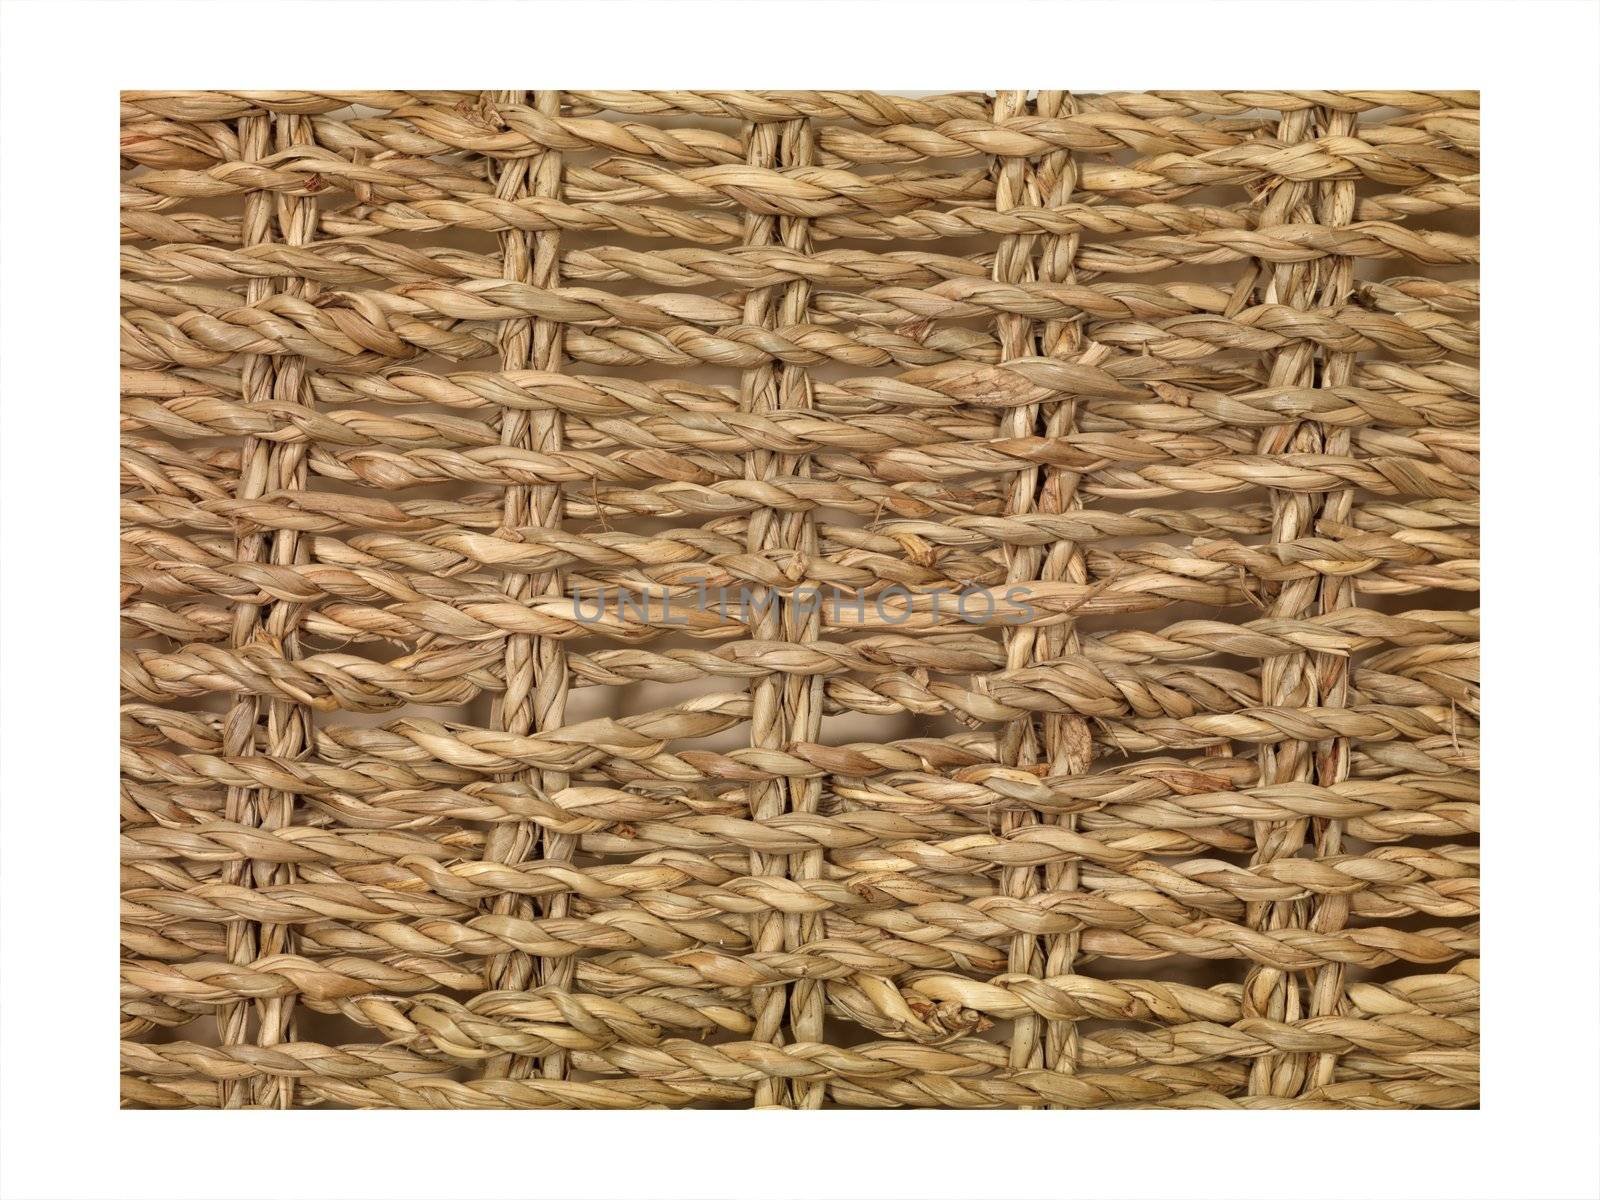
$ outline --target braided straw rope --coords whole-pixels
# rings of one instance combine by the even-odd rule
[[[281,91],[123,94],[123,1096],[130,1107],[638,1108],[651,1107],[1458,1108],[1477,1104],[1477,96],[1445,92],[874,93]]]

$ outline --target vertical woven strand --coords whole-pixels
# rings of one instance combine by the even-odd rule
[[[1037,206],[1038,196],[1028,157],[996,156],[994,170],[996,211],[1005,212],[1020,205]],[[1033,235],[1009,235],[1000,239],[992,276],[1001,283],[1021,283],[1033,280]],[[1031,715],[1007,724],[1000,732],[999,759],[1004,764],[1029,767],[1039,762],[1041,746]],[[1002,362],[1034,356],[1037,346],[1030,318],[1003,313],[995,318]],[[1031,1012],[1013,1022],[1009,1061],[1014,1069],[1035,1068],[1043,1065],[1039,1017]],[[1008,584],[1037,581],[1044,556],[1039,547],[1008,544],[1004,545]],[[1011,474],[1005,513],[1015,515],[1034,512],[1039,481],[1039,468],[1031,466]],[[1010,940],[1008,972],[1039,977],[1043,965],[1037,935],[1019,932]],[[1033,663],[1038,632],[1031,626],[1007,626],[1004,633],[1007,671],[1015,671]],[[1003,437],[1026,438],[1036,435],[1042,406],[1032,403],[1007,409],[1000,429]],[[1008,898],[1024,899],[1038,892],[1038,874],[1034,867],[1006,867],[1001,873],[1001,889]],[[1026,91],[1000,91],[994,96],[993,111],[996,125],[1028,113]],[[1035,812],[1008,810],[1001,817],[1001,832],[1006,835],[1040,820]]]
[[[1086,720],[1073,712],[1051,712],[1042,719],[1044,759],[1050,776],[1086,774],[1092,766],[1093,742]],[[1078,167],[1072,152],[1064,150],[1042,156],[1036,168],[1040,201],[1046,208],[1060,208],[1069,204],[1078,185]],[[1036,275],[1041,283],[1076,283],[1077,230],[1064,235],[1042,237]],[[1084,346],[1079,322],[1068,320],[1045,321],[1039,333],[1039,352],[1043,357],[1092,362],[1098,348]],[[1037,505],[1041,513],[1062,514],[1082,506],[1078,473],[1047,465]],[[1045,1025],[1044,1062],[1047,1069],[1070,1073],[1076,1070],[1078,1051],[1077,1021],[1050,1019]],[[1042,580],[1087,584],[1088,574],[1082,546],[1074,541],[1056,541],[1047,551],[1039,573]],[[1051,661],[1079,653],[1080,647],[1074,624],[1065,623],[1041,629],[1034,648],[1035,661]],[[1044,975],[1051,979],[1073,973],[1080,942],[1079,932],[1047,935]],[[1079,399],[1070,396],[1048,407],[1043,432],[1049,438],[1065,437],[1076,431]],[[1080,889],[1079,864],[1075,861],[1047,864],[1042,873],[1046,892],[1072,892]],[[1038,117],[1057,118],[1078,112],[1074,98],[1063,92],[1040,91],[1035,104]],[[1055,822],[1075,832],[1078,822],[1076,813],[1057,816]]]
[[[773,671],[751,681],[750,746],[757,749],[778,749],[787,743],[783,674]],[[751,1039],[780,1045],[787,1003],[787,983],[755,991],[753,1001],[755,1023]],[[751,556],[770,565],[783,543],[783,526],[777,510],[762,506],[751,511],[745,546]],[[771,411],[778,406],[777,379],[772,365],[766,364],[741,373],[740,408],[757,414]],[[770,122],[753,122],[743,126],[746,165],[772,169],[778,162],[781,125]],[[782,632],[782,615],[763,585],[751,587],[753,610],[749,615],[748,638],[757,641],[777,641]],[[769,822],[785,810],[785,780],[752,781],[749,792],[750,818],[759,823]],[[751,916],[751,951],[760,954],[783,950],[786,934],[784,917],[770,909]],[[775,316],[775,287],[759,287],[747,292],[742,316],[746,325],[771,327]],[[772,215],[746,210],[742,243],[747,246],[769,246],[776,243],[776,221]],[[752,1101],[756,1107],[788,1107],[791,1096],[782,1077],[765,1076],[756,1084]],[[776,477],[783,466],[779,455],[759,449],[746,456],[745,478],[758,480]],[[781,877],[786,874],[787,856],[750,851],[750,870],[754,876]]]
[[[1342,1007],[1346,973],[1343,963],[1327,962],[1315,970],[1310,999],[1310,1017],[1339,1016]],[[1348,703],[1349,655],[1316,654],[1314,661],[1318,694],[1323,707],[1343,707]],[[1354,179],[1333,179],[1320,184],[1319,223],[1333,228],[1348,225],[1355,217],[1356,189]],[[1353,287],[1353,262],[1349,256],[1329,255],[1319,261],[1321,280],[1318,301],[1324,310],[1345,305]],[[1350,750],[1348,738],[1335,738],[1318,745],[1315,764],[1315,782],[1322,788],[1338,788],[1349,776]],[[1354,489],[1344,488],[1324,494],[1318,534],[1336,539],[1346,536],[1354,499]],[[1331,934],[1343,928],[1350,912],[1350,898],[1344,894],[1327,893],[1319,896],[1309,924],[1316,933]],[[1325,614],[1355,607],[1357,595],[1352,575],[1324,575],[1319,586],[1318,609]],[[1356,365],[1354,352],[1329,352],[1318,381],[1324,389],[1350,386]],[[1316,852],[1319,859],[1341,854],[1344,822],[1337,818],[1315,820]],[[1318,133],[1329,138],[1353,137],[1356,127],[1355,115],[1348,112],[1318,109]],[[1326,1051],[1314,1059],[1303,1085],[1307,1090],[1331,1084],[1339,1055]],[[1350,455],[1353,441],[1349,425],[1333,425],[1324,428],[1324,451],[1333,457]]]
[[[1297,976],[1280,968],[1256,965],[1247,972],[1243,1004],[1246,1016],[1291,1023],[1304,1017]],[[1262,663],[1261,690],[1263,705],[1296,708],[1316,705],[1316,679],[1308,652],[1266,658]],[[1312,776],[1312,744],[1295,738],[1263,744],[1260,754],[1260,781],[1263,786],[1308,782]],[[1262,303],[1304,310],[1313,307],[1317,274],[1309,263],[1268,264]],[[1313,532],[1317,497],[1304,491],[1271,490],[1271,543],[1290,543]],[[1304,1074],[1304,1056],[1276,1053],[1254,1059],[1247,1084],[1250,1095],[1293,1096]],[[1253,867],[1297,856],[1305,840],[1306,819],[1254,823]],[[1307,183],[1279,178],[1260,215],[1260,227],[1315,223]],[[1275,352],[1267,383],[1273,388],[1311,388],[1315,380],[1315,342],[1301,337]],[[1262,456],[1317,453],[1321,448],[1320,430],[1310,422],[1297,421],[1267,428],[1257,449]],[[1277,618],[1303,619],[1314,612],[1318,595],[1315,575],[1283,582],[1271,603],[1268,615]],[[1248,902],[1245,919],[1251,928],[1271,930],[1305,926],[1304,901]],[[1312,139],[1311,111],[1304,108],[1283,114],[1277,135],[1286,147]]]
[[[507,634],[503,642],[504,690],[496,697],[490,720],[492,728],[525,735],[531,726],[533,655],[531,634]],[[496,822],[486,839],[485,861],[513,863],[528,859],[539,836],[537,827],[527,822]],[[493,990],[525,990],[532,984],[537,968],[531,955],[521,951],[511,951],[491,957],[485,965],[486,984]],[[525,369],[532,360],[533,321],[526,317],[502,321],[498,338],[502,372]],[[527,232],[510,226],[499,234],[503,279],[530,283],[534,266]],[[490,178],[498,200],[513,201],[527,194],[531,158],[489,159]],[[502,525],[509,528],[526,523],[529,511],[528,486],[512,484],[505,489],[502,499]],[[485,1078],[525,1078],[532,1073],[532,1060],[523,1055],[495,1056],[484,1065]],[[529,897],[503,892],[496,895],[488,907],[491,914],[529,919],[535,915],[535,902]],[[521,410],[503,407],[499,418],[502,445],[525,446],[528,422]],[[501,91],[486,94],[480,101],[489,124],[500,124],[493,114],[498,104],[525,103],[527,92]],[[512,599],[525,600],[532,584],[527,575],[512,572],[502,580],[503,589]],[[527,782],[537,778],[537,771],[526,770],[497,777],[503,782]]]
[[[267,739],[270,753],[277,758],[300,759],[308,753],[311,743],[311,707],[273,699],[268,708]],[[314,406],[304,357],[283,354],[274,364],[273,395],[278,411],[291,419],[297,409],[310,413]],[[291,247],[308,246],[315,238],[317,207],[312,198],[279,192],[275,203],[282,242]],[[308,442],[301,440],[274,445],[268,474],[269,489],[297,493],[306,490]],[[273,604],[264,623],[267,642],[290,663],[299,656],[299,626],[306,607],[282,599]],[[266,1048],[293,1039],[294,996],[268,998],[262,1006],[258,1043]],[[278,115],[275,119],[275,147],[279,152],[315,143],[310,119],[299,115]],[[309,562],[309,545],[294,528],[279,529],[273,536],[271,562],[282,567]],[[260,815],[260,826],[270,831],[293,824],[297,794],[272,791]],[[294,1077],[281,1074],[258,1080],[254,1096],[258,1104],[286,1108],[293,1104]],[[291,925],[262,925],[259,950],[263,957],[293,952],[296,939]],[[257,886],[289,884],[294,874],[292,864],[259,863],[256,868]],[[296,276],[286,284],[283,295],[313,303],[319,290],[316,284]]]
[[[241,692],[227,715],[223,733],[223,753],[231,758],[257,753],[261,703],[256,696]],[[241,453],[235,499],[257,499],[266,491],[273,444],[253,437],[246,438]],[[270,242],[274,232],[272,195],[263,189],[247,192],[243,206],[240,244],[246,248]],[[272,401],[273,369],[270,355],[242,355],[240,395],[245,406],[264,406]],[[242,117],[237,125],[240,161],[255,163],[267,157],[271,149],[272,125],[269,116]],[[249,920],[231,920],[226,927],[226,952],[229,963],[244,967],[258,957],[259,925]],[[251,1003],[240,999],[218,1007],[218,1038],[224,1049],[247,1042]],[[239,826],[255,826],[266,793],[250,787],[228,787],[224,819]],[[243,601],[234,608],[231,644],[237,650],[252,645],[260,636],[263,605]],[[262,563],[269,553],[269,538],[253,524],[235,538],[234,557],[240,563]],[[223,1108],[238,1108],[250,1100],[250,1080],[234,1080],[219,1082],[219,1102]],[[241,857],[223,863],[220,881],[233,886],[249,886],[254,878],[249,859]],[[246,305],[257,306],[273,292],[270,279],[255,276],[246,284]]]
[[[493,718],[494,727],[518,735],[559,727],[563,723],[568,686],[567,658],[559,640],[512,633],[505,638],[505,687]],[[561,324],[544,318],[503,321],[500,333],[502,371],[559,371],[562,351]],[[526,232],[513,228],[501,233],[502,277],[548,290],[558,285],[559,234],[552,230],[535,233],[531,250]],[[562,160],[558,150],[504,161],[495,180],[496,198],[509,201],[524,196],[555,197],[560,194]],[[488,973],[491,988],[525,991],[533,981],[565,991],[571,984],[575,967],[571,956],[534,962],[527,954],[511,952],[492,959]],[[509,532],[524,527],[559,528],[565,512],[560,485],[509,485],[504,493],[502,523]],[[559,451],[564,435],[559,411],[504,408],[501,417],[501,445],[541,451]],[[515,863],[529,857],[540,834],[530,822],[497,823],[487,844],[487,859]],[[554,569],[534,574],[508,573],[503,585],[507,595],[520,602],[561,593],[563,572]],[[488,1077],[525,1078],[532,1074],[533,1061],[523,1056],[501,1056],[487,1064]],[[530,770],[507,777],[551,793],[567,787],[567,774],[551,770]],[[540,857],[555,861],[570,860],[575,848],[572,836],[546,831]],[[503,893],[493,901],[495,914],[533,915],[529,899]],[[559,116],[560,92],[534,92],[534,108],[544,116]],[[544,1058],[539,1071],[545,1078],[564,1078],[567,1056],[559,1051]],[[546,917],[566,917],[569,897],[559,893],[543,902]],[[523,103],[526,92],[492,92],[488,106]]]
[[[532,699],[532,728],[536,731],[560,728],[564,724],[569,675],[565,646],[558,639],[540,637],[534,643],[534,687]],[[533,365],[546,373],[559,371],[562,358],[562,325],[554,320],[535,319],[533,333]],[[553,229],[535,234],[533,285],[549,289],[559,286],[559,234]],[[536,451],[559,452],[564,440],[563,420],[559,411],[547,410],[527,415],[529,446]],[[564,518],[564,495],[559,485],[533,488],[530,498],[532,524],[542,528],[559,528]],[[562,161],[559,152],[551,151],[539,156],[531,170],[531,194],[555,199],[561,195]],[[565,992],[571,989],[576,967],[575,957],[542,958],[539,971],[539,985]],[[546,832],[540,857],[553,862],[570,862],[576,850],[576,838],[570,834]],[[535,596],[560,596],[565,585],[564,572],[554,569],[534,575],[531,592]],[[561,92],[546,90],[534,93],[535,108],[547,117],[559,115]],[[555,1053],[542,1060],[541,1071],[545,1078],[564,1079],[569,1064],[565,1053]],[[542,770],[538,781],[546,795],[566,788],[570,779],[564,771]],[[561,892],[546,901],[544,916],[563,919],[569,912],[570,896]]]
[[[783,706],[786,742],[815,743],[821,734],[824,680],[822,675],[785,675]],[[795,1041],[819,1043],[824,1040],[825,989],[820,980],[802,979],[793,983],[789,1003],[791,1030]],[[810,119],[802,118],[782,123],[778,160],[783,167],[811,167],[815,156],[815,133]],[[819,552],[814,516],[810,510],[784,513],[780,529],[781,544],[797,553],[805,564],[816,560]],[[784,364],[778,378],[778,405],[785,410],[807,410],[813,407],[810,380],[804,366]],[[790,603],[783,617],[786,641],[807,645],[820,637],[820,605],[801,606]],[[798,278],[784,286],[777,318],[784,327],[808,323],[811,286]],[[823,780],[815,777],[786,779],[787,810],[796,813],[816,813],[820,808]],[[785,945],[791,951],[825,936],[824,922],[820,914],[786,914]],[[810,219],[784,216],[778,220],[782,247],[802,257],[811,251]],[[814,880],[823,877],[823,850],[819,847],[790,858],[789,871],[792,878]],[[821,1109],[826,1096],[825,1083],[796,1081],[793,1095],[798,1108]],[[779,474],[810,477],[810,456],[785,456],[779,460]]]

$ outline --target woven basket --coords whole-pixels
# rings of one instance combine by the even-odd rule
[[[1477,1103],[1476,95],[1438,92],[878,93],[281,91],[123,94],[123,1098],[130,1107],[965,1107],[1394,1108]]]

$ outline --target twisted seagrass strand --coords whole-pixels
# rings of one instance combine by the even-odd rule
[[[750,747],[757,752],[774,749],[788,740],[783,682],[771,672],[749,682]],[[781,154],[781,126],[773,122],[747,121],[741,125],[740,153],[745,173],[758,178],[776,168]],[[740,408],[761,413],[783,406],[772,365],[753,361],[740,377]],[[745,551],[752,555],[763,555],[781,548],[792,548],[797,528],[782,525],[776,513],[766,508],[754,510],[745,535]],[[756,1023],[752,1032],[757,1040],[776,1044],[782,1039],[788,1003],[788,988],[782,985],[766,989],[755,997]],[[746,205],[742,230],[742,245],[773,245],[778,239],[776,214],[803,215],[798,208]],[[779,951],[786,939],[785,919],[778,911],[752,912],[749,942],[759,953]],[[787,808],[786,781],[775,778],[757,783],[749,792],[751,817],[758,821],[774,818]],[[746,326],[766,329],[775,324],[777,299],[773,288],[759,288],[746,292],[741,317]],[[757,1107],[788,1107],[793,1097],[786,1079],[764,1078],[755,1084],[754,1103]],[[742,461],[745,478],[763,480],[783,472],[781,462],[775,454],[759,451]],[[752,639],[775,638],[781,633],[780,614],[768,606],[752,611],[748,634]],[[748,862],[752,876],[781,879],[787,872],[787,860],[752,848]],[[772,596],[764,588],[755,595],[757,605],[768,605]]]
[[[1343,967],[1325,967],[1313,973],[1307,1011],[1314,1017],[1336,1014],[1344,984]],[[1333,226],[1348,224],[1354,214],[1355,188],[1348,180],[1322,184],[1318,222]],[[1320,655],[1313,660],[1318,678],[1318,693],[1330,703],[1348,702],[1351,681],[1348,661]],[[1317,747],[1314,771],[1318,784],[1337,783],[1349,774],[1349,744],[1341,738]],[[1335,258],[1324,262],[1321,302],[1338,301],[1352,289],[1353,273],[1349,258]],[[1309,928],[1329,932],[1342,926],[1353,912],[1343,898],[1319,898],[1308,921]],[[1347,577],[1330,574],[1320,581],[1318,600],[1321,611],[1352,605],[1356,597]],[[1353,494],[1349,489],[1324,495],[1318,524],[1347,523],[1353,507]],[[1309,1064],[1303,1088],[1309,1090],[1331,1084],[1338,1068],[1338,1054],[1325,1051]],[[1343,844],[1344,825],[1339,820],[1313,821],[1317,854],[1339,853]],[[1328,355],[1323,365],[1321,382],[1326,386],[1341,386],[1347,381],[1355,358],[1347,352]],[[1317,120],[1326,131],[1338,137],[1353,131],[1354,123],[1347,114],[1319,110]],[[1336,452],[1347,450],[1351,440],[1347,428],[1325,429],[1326,446]]]
[[[783,712],[787,739],[814,742],[820,737],[824,705],[823,679],[810,675],[786,673],[783,682]],[[803,978],[790,990],[789,1005],[790,1034],[796,1042],[817,1043],[824,1038],[825,995],[821,986]],[[779,160],[786,165],[809,166],[817,155],[817,132],[810,118],[784,122],[779,133]],[[803,412],[812,408],[812,386],[804,367],[784,366],[778,375],[778,411]],[[785,546],[808,558],[819,554],[818,533],[814,512],[786,512],[780,518]],[[805,322],[815,301],[811,285],[802,279],[787,283],[780,299],[778,317],[783,324]],[[819,636],[821,611],[802,611],[791,600],[785,601],[784,636],[791,643],[809,644]],[[822,779],[785,780],[787,813],[793,814],[817,814],[823,795]],[[785,950],[793,952],[826,936],[821,918],[804,915],[785,921]],[[796,256],[808,252],[811,245],[810,220],[804,217],[781,217],[778,230],[783,249]],[[824,874],[823,850],[808,848],[788,861],[787,873],[796,879],[815,880]],[[793,1082],[795,1107],[819,1110],[826,1099],[825,1089],[808,1082]],[[779,458],[778,472],[805,478],[813,473],[809,454]]]
[[[252,753],[261,710],[257,697],[242,692],[236,699],[226,721],[225,750],[232,755]],[[271,447],[250,437],[242,448],[237,494],[243,497],[262,494],[268,487]],[[272,369],[269,360],[255,355],[244,360],[239,391],[246,404],[270,402]],[[273,226],[268,196],[261,194],[250,196],[243,215],[243,236],[248,243],[259,244],[271,237]],[[257,928],[242,921],[228,927],[227,952],[231,962],[247,962],[258,956],[260,941]],[[256,642],[263,608],[256,603],[242,603],[235,606],[230,640],[236,648]],[[238,131],[238,151],[254,156],[265,153],[270,142],[270,122],[264,116],[241,120]],[[255,824],[265,797],[248,788],[229,788],[227,802],[228,818],[243,823]],[[219,1035],[224,1047],[243,1043],[248,1012],[242,1002],[219,1012]],[[256,531],[236,541],[231,557],[240,562],[260,561],[268,557],[268,536]],[[241,1081],[219,1084],[220,1107],[237,1108],[247,1101],[249,1090]],[[226,867],[228,881],[238,886],[251,879],[250,863],[242,859]],[[247,285],[247,300],[263,299],[271,285],[261,279]]]
[[[1294,1021],[1302,1015],[1299,978],[1274,969],[1257,967],[1246,980],[1245,998],[1252,1015]],[[1316,703],[1320,697],[1303,652],[1264,660],[1262,671],[1263,696],[1271,702]],[[1313,299],[1311,270],[1304,264],[1263,264],[1260,283],[1265,300],[1305,309]],[[1286,1096],[1295,1094],[1303,1077],[1303,1061],[1293,1055],[1267,1057],[1251,1064],[1250,1093]],[[1294,539],[1314,525],[1316,502],[1306,494],[1273,492],[1273,543]],[[1262,749],[1263,778],[1270,783],[1295,783],[1308,777],[1309,748],[1297,738]],[[1305,822],[1257,823],[1252,864],[1292,858],[1304,837]],[[1290,422],[1262,431],[1258,448],[1265,453],[1317,453],[1324,448],[1320,430],[1309,422]],[[1314,384],[1314,349],[1304,343],[1281,350],[1272,359],[1270,383],[1302,387]],[[1266,203],[1272,222],[1313,222],[1306,183],[1286,178]],[[1254,903],[1247,916],[1254,928],[1277,930],[1300,927],[1304,919],[1303,905],[1291,902]],[[1271,615],[1293,617],[1309,610],[1315,591],[1315,580],[1295,580],[1281,584],[1271,604]],[[1280,142],[1306,145],[1314,137],[1310,109],[1284,113],[1278,132]]]
[[[1039,185],[1025,148],[1022,153],[997,154],[994,161],[995,205],[999,212],[1039,196]],[[998,749],[1003,764],[1027,768],[1039,761],[1039,732],[1030,713],[1023,713],[1020,720],[1008,723],[1001,732]],[[993,276],[1001,284],[1031,279],[1033,238],[1013,235],[999,242]],[[1039,1022],[1031,1013],[1012,1024],[1007,1061],[1012,1068],[1036,1068],[1042,1065]],[[996,330],[1003,358],[1013,359],[1032,354],[1038,349],[1029,318],[1008,314],[997,318]],[[1034,508],[1039,481],[1037,468],[1030,465],[1012,475],[1006,482],[1006,515],[1030,512]],[[1030,581],[1038,577],[1043,555],[1037,546],[1006,546],[1006,583]],[[1037,940],[1025,934],[1012,938],[1006,967],[1011,973],[1037,974],[1042,968]],[[1001,433],[1012,439],[1034,434],[1040,422],[1041,405],[1028,404],[1005,411]],[[1007,668],[1018,669],[1032,657],[1033,631],[1025,628],[1004,631]],[[1038,881],[1031,867],[1006,868],[1001,883],[1008,898],[1024,899],[1035,891]],[[1029,106],[1026,92],[997,92],[993,111],[997,125],[1026,114]],[[1001,814],[1001,832],[1012,833],[1038,820],[1032,812],[1012,810]]]
[[[298,756],[309,739],[310,716],[306,707],[274,701],[267,708],[268,749],[275,755]],[[292,659],[298,651],[301,608],[281,601],[269,608],[260,636]],[[315,202],[285,196],[277,202],[276,221],[284,241],[292,246],[310,240],[315,221]],[[310,393],[305,383],[305,367],[301,360],[286,358],[273,363],[272,393],[275,404],[309,407]],[[294,1037],[294,1011],[292,1002],[273,998],[259,1006],[257,1043],[269,1047]],[[273,447],[267,460],[267,488],[303,487],[307,458],[303,447]],[[258,802],[258,816],[264,828],[271,829],[294,821],[295,792],[284,790]],[[293,1105],[293,1081],[268,1079],[255,1081],[254,1102],[287,1109]],[[307,142],[310,133],[303,120],[289,115],[274,118],[275,148],[282,150]],[[295,531],[285,531],[272,536],[271,562],[280,564],[298,561],[303,552]],[[294,944],[292,933],[283,927],[262,924],[259,936],[259,952],[269,954],[291,950]],[[254,884],[281,883],[292,877],[292,869],[286,865],[270,866],[257,863],[252,870]],[[284,294],[298,298],[315,298],[315,284],[290,281]]]
[[[560,725],[563,717],[568,683],[564,649],[545,638],[507,637],[504,662],[506,689],[500,700],[500,720],[510,732]],[[561,328],[546,319],[503,326],[501,356],[504,370],[529,367],[552,373],[560,370]],[[501,235],[505,274],[511,279],[549,288],[558,281],[558,245],[554,233],[535,234],[531,256],[527,239],[514,230]],[[500,444],[542,450],[559,449],[563,436],[561,413],[506,409],[501,416]],[[507,488],[503,509],[504,526],[559,527],[564,514],[562,498],[557,488]],[[556,152],[506,165],[496,193],[507,198],[520,194],[559,195],[562,158]],[[561,573],[547,572],[531,577],[513,575],[506,580],[506,593],[514,598],[562,593]],[[533,966],[526,957],[505,958],[495,977],[504,986],[526,986],[532,978]],[[532,833],[524,829],[496,846],[501,855],[523,857],[531,850]],[[540,964],[541,980],[561,986],[570,980],[564,964]],[[546,1078],[562,1078],[567,1066],[559,1053],[540,1064]],[[525,1077],[531,1064],[523,1060],[496,1061],[492,1073],[507,1065],[513,1078]],[[557,93],[541,92],[534,96],[536,108],[547,113],[560,107]],[[540,848],[552,858],[570,853],[570,846],[558,835]],[[566,777],[554,773],[540,780],[546,787],[561,788]],[[564,916],[562,899],[551,900],[551,914]],[[494,100],[514,103],[518,94],[502,92]],[[515,907],[500,901],[500,913],[515,912]],[[499,105],[489,104],[486,111],[493,113]]]
[[[1044,758],[1054,778],[1088,773],[1093,761],[1092,737],[1081,712],[1047,712],[1041,721]],[[1043,285],[1073,285],[1082,241],[1076,230],[1067,236],[1047,236],[1041,240],[1037,273]],[[1070,202],[1079,180],[1078,160],[1069,149],[1044,155],[1039,168],[1039,192],[1046,205],[1053,207]],[[1046,465],[1037,507],[1053,516],[1081,509],[1079,472]],[[1081,1054],[1076,1024],[1046,1020],[1042,1061],[1046,1068],[1068,1073],[1077,1071]],[[1041,579],[1087,583],[1088,571],[1081,546],[1074,540],[1055,539],[1050,543],[1041,566]],[[1046,358],[1086,357],[1099,351],[1085,345],[1083,331],[1077,321],[1047,321],[1039,335],[1039,353]],[[1080,948],[1080,936],[1074,932],[1046,936],[1043,974],[1052,977],[1071,973]],[[1081,644],[1075,627],[1064,625],[1042,630],[1033,643],[1035,663],[1077,654]],[[1081,406],[1069,398],[1051,409],[1042,432],[1051,439],[1063,439],[1075,432]],[[1076,862],[1044,865],[1040,884],[1044,892],[1075,891],[1080,885],[1080,867]],[[1040,116],[1047,118],[1075,115],[1081,110],[1076,98],[1066,93],[1040,91],[1035,105]],[[1073,832],[1078,828],[1077,814],[1059,813],[1052,820]]]

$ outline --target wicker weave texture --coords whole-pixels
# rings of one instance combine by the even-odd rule
[[[1477,1103],[1477,96],[1440,92],[876,93],[275,91],[123,94],[123,1100],[133,1107],[1462,1107]]]

